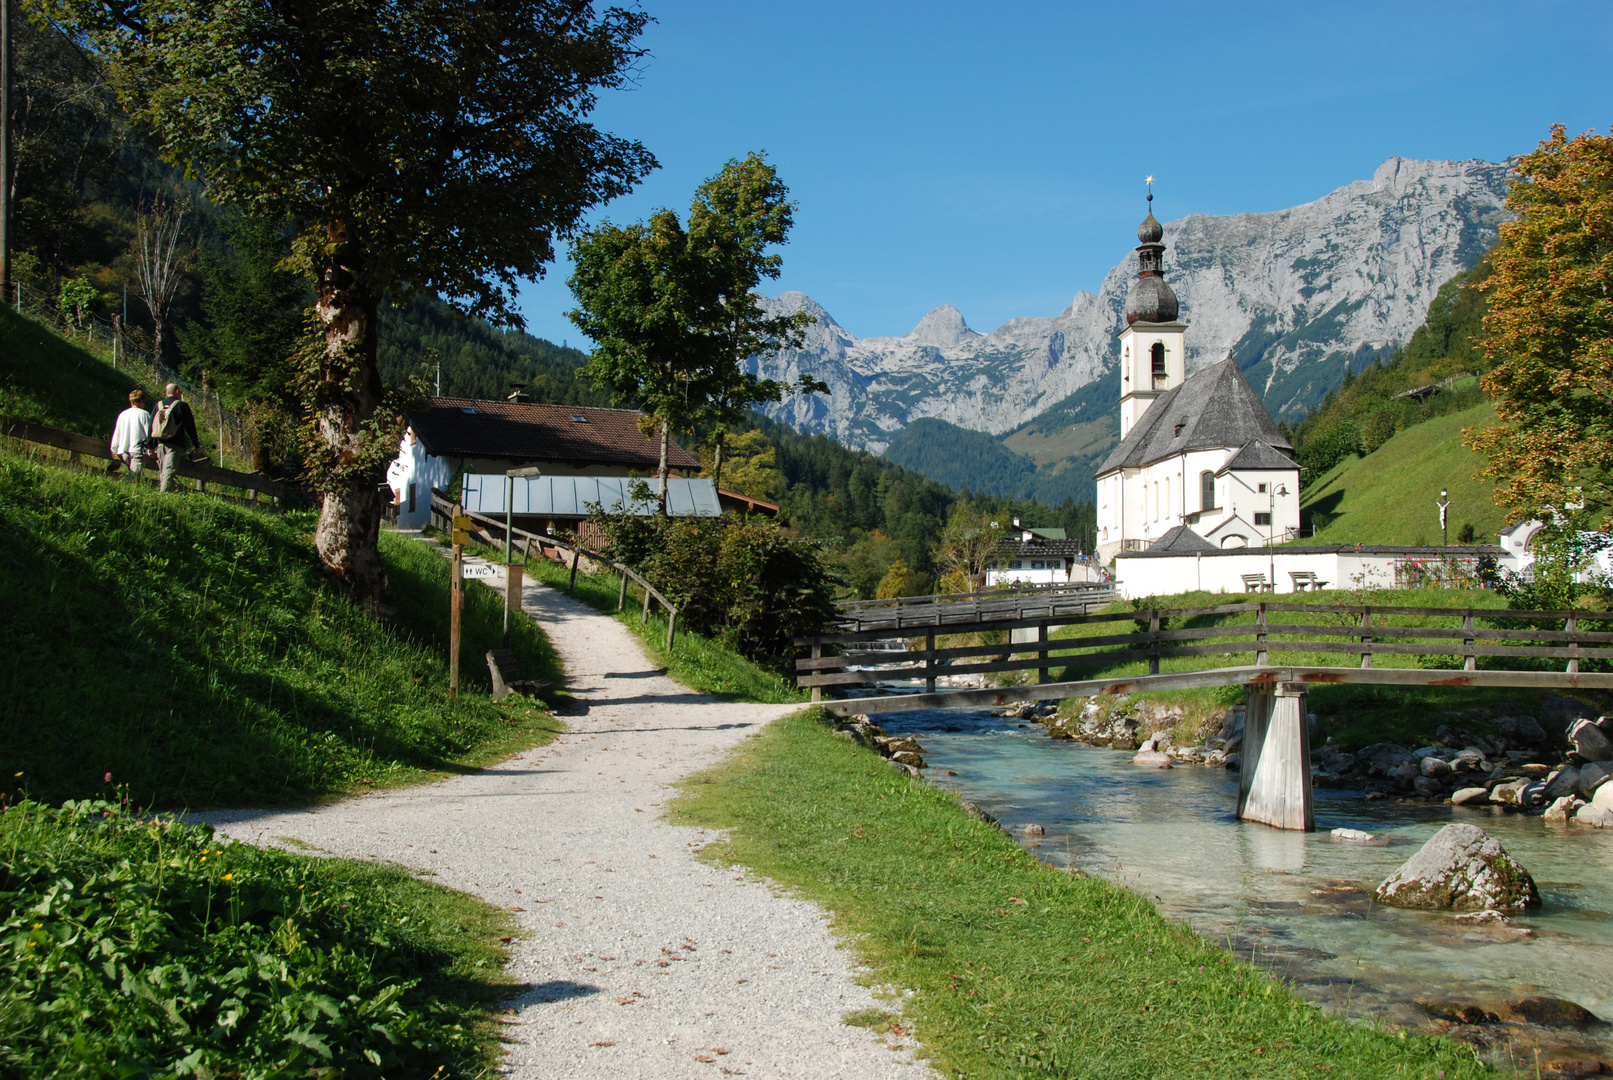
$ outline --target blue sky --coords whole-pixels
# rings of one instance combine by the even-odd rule
[[[904,334],[930,309],[949,302],[983,333],[1018,315],[1054,315],[1127,253],[1144,210],[1142,178],[1154,174],[1158,217],[1271,210],[1306,202],[1371,173],[1387,157],[1501,159],[1531,149],[1559,121],[1573,134],[1613,124],[1613,4],[1604,2],[1188,3],[797,3],[643,0],[654,22],[643,39],[650,52],[634,89],[604,94],[594,118],[603,129],[644,141],[662,165],[636,192],[593,214],[625,223],[666,205],[685,212],[694,187],[730,158],[765,149],[800,204],[781,279],[765,291],[806,291],[857,336]],[[563,260],[520,297],[530,333],[587,346],[562,313],[571,305]]]

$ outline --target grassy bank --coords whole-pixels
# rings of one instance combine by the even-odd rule
[[[451,703],[446,695],[447,564],[424,545],[392,535],[382,539],[398,613],[388,623],[366,616],[326,582],[312,553],[312,514],[275,515],[202,497],[163,494],[0,455],[0,609],[0,765],[28,793],[48,803],[91,795],[110,771],[141,807],[292,804],[469,769],[550,738],[558,725],[536,705],[489,701],[482,652],[499,640],[499,599],[483,588],[470,589],[466,613],[465,673],[472,692]],[[540,631],[521,619],[513,642],[525,669],[557,679],[559,666]]]
[[[1477,478],[1487,460],[1467,449],[1462,440],[1462,429],[1493,425],[1496,413],[1489,403],[1431,419],[1399,431],[1375,451],[1362,457],[1348,456],[1330,470],[1306,482],[1301,505],[1307,517],[1321,525],[1311,543],[1326,544],[1349,543],[1405,545],[1439,544],[1441,539],[1437,502],[1441,489],[1450,491],[1449,537],[1454,544],[1464,523],[1474,525],[1477,543],[1496,543],[1496,533],[1504,524],[1505,512],[1492,501],[1493,483]]]
[[[44,326],[0,304],[0,355],[6,358],[0,374],[0,413],[85,434],[110,437],[117,415],[128,406],[127,394],[137,387],[147,390],[148,397],[159,388],[145,385],[84,348],[66,340]]]
[[[950,795],[898,775],[872,753],[836,738],[808,712],[768,726],[723,765],[687,781],[673,812],[681,822],[731,831],[705,853],[713,859],[753,869],[835,912],[836,925],[872,967],[874,982],[917,991],[900,1009],[944,1075],[971,1078],[1080,1077],[1115,1078],[1462,1077],[1492,1075],[1468,1050],[1450,1043],[1330,1019],[1272,975],[1204,942],[1183,926],[1167,923],[1142,899],[1098,880],[1059,872],[1038,862],[1000,831],[968,817]]]
[[[210,830],[134,817],[120,803],[82,803],[61,811],[26,802],[0,813],[0,886],[10,901],[0,958],[0,1073],[8,1077],[256,1077],[437,1078],[478,1076],[495,1063],[498,1048],[491,1008],[510,990],[502,974],[503,942],[518,932],[507,913],[385,866],[305,857],[215,841]]]
[[[641,601],[632,585],[625,612],[616,613],[621,578],[613,574],[577,575],[575,598],[599,610],[613,615],[637,636],[654,663],[666,668],[670,677],[691,688],[733,700],[769,703],[805,702],[807,695],[795,689],[790,682],[743,657],[722,641],[680,629],[670,652],[665,647],[667,624],[663,613],[653,612],[647,623],[643,621]],[[530,564],[530,577],[564,591],[569,582],[569,568],[539,558]]]

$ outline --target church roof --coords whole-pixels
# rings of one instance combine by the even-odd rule
[[[1185,525],[1179,525],[1170,529],[1147,548],[1143,554],[1154,556],[1181,555],[1215,551],[1219,550],[1189,527]]]
[[[1257,438],[1246,444],[1219,471],[1217,475],[1236,470],[1243,471],[1293,471],[1299,468],[1296,462],[1287,456]]]
[[[1231,357],[1195,374],[1154,401],[1123,440],[1096,471],[1098,477],[1121,468],[1139,468],[1191,450],[1243,447],[1257,439],[1269,448],[1291,451],[1291,446]]]

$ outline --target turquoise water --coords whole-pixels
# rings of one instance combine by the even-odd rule
[[[924,747],[928,781],[974,801],[1011,829],[1033,823],[1044,826],[1045,836],[1023,840],[1040,859],[1118,882],[1151,899],[1160,911],[1296,983],[1303,993],[1357,1016],[1416,1026],[1429,1021],[1414,999],[1453,1000],[1493,1008],[1506,998],[1538,994],[1574,1000],[1601,1017],[1613,1020],[1613,831],[1549,826],[1539,819],[1443,805],[1364,801],[1359,791],[1317,790],[1315,834],[1288,832],[1234,820],[1237,773],[1188,765],[1166,770],[1132,766],[1131,754],[1051,740],[1041,726],[976,714],[936,712],[874,716],[889,732],[915,735]],[[1514,921],[1534,931],[1530,937],[1456,925],[1447,914],[1386,909],[1371,903],[1370,892],[1439,829],[1453,820],[1469,821],[1489,831],[1537,879],[1545,906]],[[1332,841],[1327,832],[1340,825],[1390,837],[1386,847]],[[1613,1040],[1605,1031],[1565,1041],[1613,1056]]]

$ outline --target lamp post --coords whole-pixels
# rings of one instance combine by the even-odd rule
[[[1440,499],[1437,503],[1442,531],[1442,547],[1448,547],[1448,519],[1447,510],[1450,503],[1448,499],[1448,492],[1445,488],[1440,491]]]
[[[1281,484],[1268,487],[1269,501],[1268,524],[1268,548],[1270,583],[1270,591],[1275,593],[1276,589],[1274,550],[1275,512],[1275,500],[1278,495],[1287,496],[1286,486]]]
[[[507,481],[505,549],[506,559],[506,602],[503,615],[503,647],[507,649],[510,645],[510,611],[520,607],[521,586],[517,567],[513,560],[513,496],[516,479],[536,478],[542,475],[541,467],[532,466],[506,470]]]

